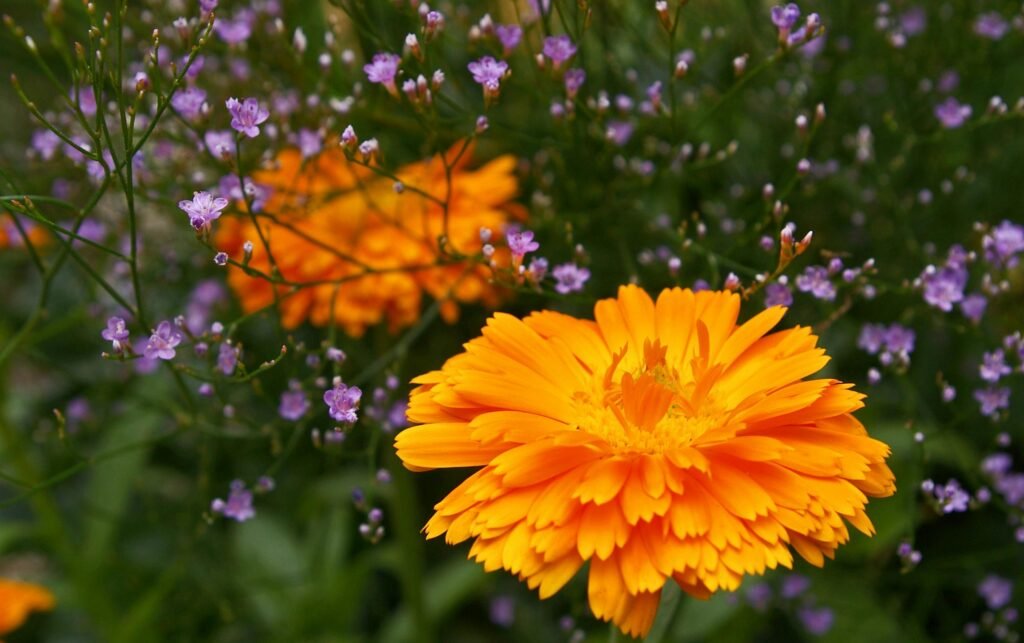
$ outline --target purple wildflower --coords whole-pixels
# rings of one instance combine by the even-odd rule
[[[513,257],[513,261],[517,264],[521,261],[525,254],[535,251],[539,248],[539,243],[534,241],[534,232],[527,230],[522,232],[514,231],[507,231],[506,236],[508,245]]]
[[[800,574],[787,574],[782,583],[780,591],[783,597],[787,599],[793,599],[798,597],[809,589],[811,582],[809,578]]]
[[[300,153],[303,159],[307,159],[317,156],[322,149],[323,145],[322,137],[318,131],[303,128],[298,131],[297,137]]]
[[[920,278],[924,289],[923,296],[927,303],[946,312],[952,311],[953,304],[960,302],[964,296],[963,291],[966,285],[968,275],[966,270],[961,264],[951,263],[939,269],[929,265]]]
[[[579,89],[584,83],[586,78],[586,74],[584,70],[579,68],[573,68],[566,71],[564,78],[564,82],[567,95],[571,98],[575,97]]]
[[[981,413],[986,416],[994,419],[998,416],[1000,410],[1008,408],[1010,391],[1009,387],[995,387],[991,386],[986,389],[979,389],[974,391],[974,397],[980,406]]]
[[[83,114],[87,117],[94,117],[97,111],[97,102],[94,90],[91,86],[82,86],[77,88],[77,98],[73,87],[71,91],[71,99],[77,103]]]
[[[873,355],[879,352],[885,343],[887,330],[885,326],[881,324],[865,324],[862,328],[858,340],[858,347]]]
[[[382,84],[393,95],[398,95],[395,79],[400,61],[400,57],[394,54],[388,53],[377,53],[373,57],[371,62],[364,65],[363,69],[371,83]]]
[[[494,624],[504,628],[509,628],[515,623],[515,601],[511,596],[505,595],[500,595],[493,598],[490,603],[489,612],[490,619]]]
[[[935,485],[932,492],[943,513],[947,514],[967,511],[969,504],[970,496],[962,487],[958,481],[954,479],[950,479],[945,485]]]
[[[620,147],[626,145],[632,136],[634,129],[633,124],[627,121],[609,121],[607,125],[606,138],[614,144]]]
[[[219,266],[223,266],[227,265],[229,258],[226,252],[217,252],[214,257],[214,263]]]
[[[233,97],[226,100],[226,106],[232,117],[230,125],[235,130],[251,138],[258,136],[260,132],[259,125],[267,120],[269,116],[269,111],[260,105],[256,98],[249,97],[241,101]]]
[[[908,355],[913,352],[915,343],[915,335],[914,331],[898,324],[891,324],[885,334],[886,350],[890,352],[903,355]]]
[[[495,32],[503,48],[503,55],[508,56],[518,45],[522,39],[523,31],[521,27],[517,24],[501,25],[500,24],[495,27]]]
[[[51,160],[55,155],[62,143],[61,139],[49,129],[41,129],[33,132],[31,143],[31,147],[39,156],[42,160],[47,161]]]
[[[308,411],[310,404],[308,397],[296,381],[292,381],[289,386],[289,390],[282,393],[278,410],[280,416],[284,419],[292,421],[298,421]]]
[[[148,359],[158,359],[169,360],[174,358],[176,354],[175,347],[180,344],[183,339],[182,333],[176,328],[172,322],[164,320],[160,323],[149,339],[144,350],[144,356]]]
[[[999,13],[992,11],[979,15],[974,24],[974,32],[978,35],[993,40],[999,40],[1003,38],[1009,30],[1009,25]]]
[[[830,630],[834,622],[834,615],[833,610],[827,607],[805,607],[798,610],[798,615],[801,622],[805,629],[811,634],[817,636],[823,635]]]
[[[550,59],[554,64],[556,68],[562,63],[568,60],[576,53],[577,49],[568,35],[559,35],[545,38],[542,51],[544,56]]]
[[[204,141],[207,148],[215,157],[220,158],[230,157],[234,154],[235,148],[235,139],[230,130],[208,130],[204,135]]]
[[[237,364],[239,353],[239,348],[225,342],[220,345],[217,361],[217,366],[224,375],[229,376],[233,374]]]
[[[176,111],[186,120],[193,121],[199,118],[207,108],[206,98],[207,94],[205,90],[197,87],[190,87],[182,91],[175,93],[171,100],[172,107]]]
[[[270,195],[271,188],[265,184],[253,183],[249,177],[245,177],[244,182],[245,188],[243,192],[239,178],[236,174],[227,174],[219,181],[218,189],[230,199],[238,201],[245,199],[247,197],[251,198],[251,206],[254,211],[260,211]]]
[[[486,92],[496,93],[500,86],[500,82],[508,70],[508,65],[506,62],[497,60],[490,56],[484,56],[478,60],[469,63],[467,67],[473,76],[474,81],[482,85]]]
[[[234,19],[218,18],[214,23],[214,29],[219,37],[226,43],[230,45],[239,44],[248,40],[252,33],[255,17],[255,13],[248,9],[244,9],[235,14]]]
[[[1010,471],[1012,464],[1012,458],[1009,454],[1003,453],[995,453],[983,459],[980,467],[983,472],[989,476],[995,478],[1001,477]]]
[[[1012,223],[1008,220],[1005,220],[992,229],[983,237],[982,244],[986,260],[995,266],[1001,266],[1011,268],[1017,265],[1018,261],[1017,255],[1024,251],[1024,226]]]
[[[337,422],[353,423],[358,419],[356,411],[362,394],[360,389],[354,386],[348,387],[337,378],[332,389],[325,391],[323,398],[329,409],[329,416]]]
[[[979,584],[977,588],[978,593],[985,601],[989,609],[994,610],[1000,609],[1008,604],[1012,598],[1013,584],[1010,580],[996,575],[987,575]]]
[[[960,308],[963,315],[971,321],[975,323],[979,323],[984,313],[987,306],[987,300],[982,294],[973,294],[965,297],[960,303]]]
[[[908,36],[913,36],[922,33],[927,28],[927,14],[923,7],[919,6],[913,6],[902,14],[899,19],[903,33]]]
[[[959,103],[955,98],[949,97],[943,102],[937,105],[934,110],[934,114],[942,126],[948,129],[960,128],[971,115],[973,110],[971,106]]]
[[[1005,362],[1005,355],[1003,349],[998,349],[994,351],[984,353],[982,363],[979,367],[980,377],[987,382],[994,383],[998,381],[1002,376],[1011,374],[1012,370]]]
[[[101,333],[102,339],[112,342],[112,348],[115,353],[120,353],[130,348],[130,334],[127,329],[125,320],[114,315],[107,320],[107,327]]]
[[[193,228],[198,231],[208,228],[212,222],[220,217],[222,211],[228,204],[228,199],[217,197],[210,193],[204,191],[195,193],[191,200],[180,200],[177,206],[189,215],[190,222]]]
[[[793,303],[793,298],[791,290],[787,285],[780,283],[770,283],[765,288],[765,307],[780,306],[789,306]]]
[[[770,14],[772,22],[780,32],[780,34],[785,33],[787,36],[789,32],[797,23],[801,14],[800,8],[794,3],[790,3],[784,6],[774,6],[771,10]]]
[[[745,593],[745,597],[751,606],[755,611],[762,612],[768,609],[773,595],[771,587],[766,583],[761,582],[749,585]]]
[[[256,516],[253,506],[253,495],[251,491],[247,490],[244,483],[240,480],[233,480],[230,485],[230,493],[227,501],[218,498],[212,501],[211,510],[216,513],[239,522],[244,522]]]
[[[556,281],[555,290],[561,294],[567,294],[581,291],[590,277],[590,273],[589,269],[577,267],[575,263],[566,263],[555,267],[552,271],[552,275]]]
[[[796,278],[796,286],[799,291],[811,293],[815,298],[830,301],[834,300],[836,295],[836,290],[830,279],[827,268],[820,266],[808,266],[803,273]]]

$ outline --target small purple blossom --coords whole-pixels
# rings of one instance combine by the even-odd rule
[[[244,42],[251,36],[255,19],[255,13],[248,9],[244,9],[235,14],[234,19],[218,18],[214,23],[214,29],[219,37],[227,44],[234,45]]]
[[[495,27],[495,33],[503,48],[504,55],[507,56],[516,48],[522,39],[523,31],[519,25],[515,24],[504,25],[500,24]]]
[[[935,485],[932,491],[934,497],[943,513],[947,514],[967,511],[969,506],[970,496],[962,487],[958,481],[954,479],[950,479],[945,485]]]
[[[590,272],[588,269],[579,267],[574,263],[566,263],[555,267],[552,271],[552,275],[556,281],[555,290],[561,294],[567,294],[581,291],[590,277]]]
[[[336,421],[350,424],[356,422],[358,418],[356,410],[359,404],[362,393],[358,386],[347,387],[338,377],[335,381],[333,388],[325,391],[323,398],[328,407],[330,417]]]
[[[401,58],[394,54],[384,52],[375,54],[370,62],[364,65],[363,70],[367,76],[368,80],[372,83],[384,85],[392,95],[397,95],[397,89],[395,83],[395,78]]]
[[[787,33],[797,24],[801,14],[800,8],[794,3],[790,3],[784,6],[774,6],[771,10],[770,14],[772,22],[776,28]]]
[[[211,511],[239,522],[244,522],[255,517],[255,511],[253,507],[253,495],[241,480],[233,480],[230,485],[230,494],[226,501],[219,498],[212,501],[211,506]]]
[[[230,124],[233,129],[251,138],[257,137],[260,133],[259,125],[269,119],[269,111],[260,105],[258,99],[251,97],[245,98],[241,101],[233,97],[226,100],[226,106],[232,118]]]
[[[223,158],[233,156],[235,149],[235,138],[230,130],[208,130],[204,135],[204,143],[211,154],[218,158]]]
[[[833,610],[827,607],[804,607],[798,610],[798,616],[804,628],[812,635],[819,636],[826,634],[832,628],[834,621],[834,615]]]
[[[979,404],[981,413],[987,417],[994,418],[998,417],[1000,410],[1008,408],[1010,391],[1009,387],[997,387],[991,386],[985,389],[979,389],[974,391],[974,398]]]
[[[965,297],[959,304],[962,314],[967,318],[974,323],[979,323],[985,312],[987,305],[987,300],[982,294],[973,294]]]
[[[983,353],[983,360],[979,368],[979,373],[981,378],[986,381],[992,383],[998,382],[1000,378],[1011,373],[1012,369],[1006,364],[1004,351],[1000,349],[990,352]]]
[[[583,69],[577,68],[573,68],[566,71],[564,78],[564,82],[567,95],[571,98],[576,96],[580,88],[586,80],[586,73]]]
[[[177,206],[188,214],[192,227],[198,231],[208,228],[210,224],[221,216],[221,211],[228,206],[228,200],[224,198],[215,196],[207,191],[195,192],[192,200],[180,200]]]
[[[765,307],[780,306],[790,306],[793,301],[793,297],[792,292],[787,285],[780,283],[770,283],[765,288]]]
[[[125,320],[121,317],[113,316],[108,319],[106,328],[101,333],[102,339],[112,342],[112,348],[115,353],[121,353],[130,347],[130,334],[127,329]]]
[[[542,50],[543,54],[554,63],[556,67],[568,60],[576,53],[577,49],[568,35],[564,35],[545,37]]]
[[[149,339],[144,350],[144,357],[151,360],[158,359],[169,360],[174,358],[176,354],[175,347],[179,345],[183,339],[183,335],[172,322],[164,320],[160,323]]]
[[[927,14],[923,7],[919,6],[915,6],[902,13],[899,19],[900,25],[904,34],[908,36],[913,36],[924,32],[927,27]]]
[[[219,266],[223,266],[227,265],[229,258],[226,252],[217,252],[214,257],[214,263]]]
[[[632,136],[634,129],[633,124],[627,121],[609,121],[607,125],[606,134],[606,138],[614,144],[620,147],[626,145]]]
[[[81,86],[77,88],[77,98],[73,87],[71,91],[71,99],[77,103],[83,114],[87,117],[92,117],[96,115],[97,109],[97,102],[95,92],[91,86]]]
[[[773,594],[771,587],[766,583],[755,583],[748,586],[745,593],[745,597],[753,609],[759,612],[767,610],[770,605]]]
[[[983,237],[982,244],[986,260],[994,266],[1012,268],[1018,264],[1018,255],[1024,251],[1024,226],[1012,223],[1008,220],[1004,220],[999,225],[994,227]]]
[[[949,97],[943,102],[937,105],[934,110],[934,114],[944,128],[951,129],[959,128],[971,115],[973,110],[970,105],[961,104],[954,97]]]
[[[323,145],[323,141],[322,137],[318,131],[304,128],[298,131],[297,136],[297,140],[300,153],[303,159],[311,158],[316,156],[321,152]]]
[[[822,266],[808,266],[801,275],[796,278],[796,286],[799,291],[811,293],[815,298],[830,301],[834,300],[836,295],[836,290],[834,285],[831,281],[828,269]]]
[[[237,365],[239,353],[239,348],[224,341],[220,346],[217,361],[217,367],[224,375],[229,376],[233,374]]]
[[[979,584],[977,588],[978,595],[984,599],[989,609],[994,610],[1000,609],[1008,604],[1012,598],[1013,584],[1010,580],[996,575],[987,575]]]
[[[33,132],[31,143],[31,147],[39,156],[43,161],[48,161],[54,158],[62,143],[61,139],[49,129],[41,129]]]
[[[908,355],[913,352],[916,338],[914,331],[898,324],[892,324],[886,331],[885,336],[886,350],[889,352],[904,355]]]
[[[1006,21],[999,13],[992,11],[981,14],[977,17],[973,28],[976,35],[993,40],[1000,40],[1006,35],[1010,28],[1009,24]]]
[[[522,259],[525,254],[535,251],[539,248],[539,243],[534,240],[534,232],[527,230],[522,232],[516,231],[510,231],[506,233],[506,239],[514,261],[518,264]]]
[[[780,591],[783,597],[790,600],[798,597],[809,589],[811,582],[809,578],[800,574],[787,574],[782,583]]]
[[[951,263],[938,269],[930,265],[924,272],[921,277],[924,298],[927,303],[946,312],[952,311],[953,305],[960,302],[963,298],[968,275],[966,269],[960,264]]]
[[[869,324],[864,325],[861,329],[858,339],[858,347],[872,355],[878,353],[882,348],[885,343],[886,337],[886,327],[881,324]]]
[[[486,90],[495,91],[499,88],[500,82],[508,70],[508,65],[505,61],[496,60],[490,56],[484,56],[477,60],[469,63],[467,67],[473,76],[474,81],[482,85]]]
[[[171,104],[174,110],[178,112],[185,120],[193,121],[199,118],[205,112],[207,94],[205,90],[194,86],[175,93],[171,100]]]
[[[292,381],[289,386],[289,390],[282,393],[278,410],[279,414],[283,419],[291,421],[297,421],[303,417],[309,409],[310,403],[307,395],[301,388],[297,381]]]

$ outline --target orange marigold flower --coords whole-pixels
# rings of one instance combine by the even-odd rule
[[[19,628],[33,611],[47,611],[53,609],[55,602],[54,598],[50,592],[44,588],[36,585],[0,578],[0,634],[5,634]]]
[[[501,229],[511,216],[522,217],[522,207],[510,202],[519,193],[513,156],[502,156],[473,171],[467,167],[473,154],[459,144],[447,153],[448,170],[440,156],[396,170],[400,185],[348,160],[339,148],[327,151],[304,163],[298,150],[285,150],[277,157],[276,168],[255,174],[254,180],[273,189],[259,219],[282,279],[307,286],[289,295],[290,286],[277,284],[283,324],[291,329],[306,320],[320,326],[336,323],[353,336],[386,319],[392,330],[413,324],[419,316],[423,292],[442,302],[442,313],[449,322],[458,316],[457,302],[481,302],[490,306],[498,304],[498,291],[489,284],[487,268],[451,258],[452,254],[471,255],[481,251],[480,227]],[[217,238],[218,246],[238,258],[245,240],[254,244],[250,267],[270,275],[271,267],[258,234],[247,215],[240,219],[222,220]],[[275,298],[272,283],[233,269],[228,280],[247,312],[271,305]],[[440,248],[438,238],[446,234],[446,248]]]
[[[740,296],[727,292],[663,290],[656,302],[636,286],[624,286],[615,298],[597,302],[594,322],[546,310],[523,319],[496,313],[479,336],[441,368],[416,379],[407,416],[418,424],[396,436],[397,453],[408,468],[481,467],[439,503],[425,530],[429,538],[444,534],[451,544],[475,538],[469,554],[491,571],[502,568],[518,575],[545,598],[554,594],[589,560],[589,601],[594,614],[634,636],[644,635],[652,625],[663,585],[671,579],[695,597],[738,588],[743,576],[793,564],[790,547],[818,567],[849,537],[846,522],[870,536],[874,529],[864,510],[868,496],[885,497],[895,492],[893,475],[885,463],[889,446],[871,438],[851,413],[861,407],[863,396],[836,379],[802,379],[820,370],[828,359],[809,328],[799,327],[765,334],[781,320],[786,309],[773,306],[739,326]]]

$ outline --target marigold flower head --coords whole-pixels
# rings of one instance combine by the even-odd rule
[[[849,539],[847,523],[870,535],[874,529],[864,510],[868,496],[887,497],[895,491],[893,475],[885,463],[889,447],[871,438],[852,413],[861,407],[863,396],[835,379],[806,379],[829,361],[809,328],[798,327],[765,334],[780,321],[786,309],[772,306],[739,326],[740,295],[724,292],[665,289],[655,301],[636,286],[624,286],[615,298],[597,302],[594,322],[547,311],[521,319],[497,313],[478,337],[440,369],[415,379],[407,416],[415,425],[396,436],[397,453],[410,470],[471,466],[479,469],[439,503],[425,530],[428,537],[445,536],[451,545],[473,538],[470,555],[491,571],[503,568],[521,577],[544,598],[553,595],[589,560],[589,601],[594,614],[632,635],[644,635],[652,624],[664,584],[672,580],[695,597],[738,588],[743,577],[793,563],[791,548],[818,567]]]
[[[440,157],[403,166],[393,173],[405,189],[396,193],[394,179],[381,176],[347,158],[340,148],[326,150],[314,159],[302,160],[300,150],[287,149],[277,157],[275,169],[255,173],[254,181],[272,189],[259,220],[282,280],[305,285],[293,294],[291,284],[277,284],[283,326],[292,328],[307,320],[318,326],[337,324],[354,336],[360,336],[368,326],[387,320],[392,331],[412,324],[418,319],[424,292],[442,303],[441,314],[450,322],[459,316],[457,302],[481,302],[492,307],[498,303],[499,293],[489,282],[490,270],[450,256],[478,254],[482,246],[478,233],[482,226],[502,230],[510,218],[523,219],[521,206],[510,202],[518,194],[514,156],[501,156],[474,170],[469,169],[471,149],[457,157],[462,142],[446,154],[452,171],[450,192],[444,163]],[[264,278],[250,276],[240,269],[229,272],[229,282],[247,312],[273,304],[275,287]],[[216,245],[237,257],[245,240],[260,237],[248,217],[220,219]],[[270,276],[271,270],[263,244],[256,244],[248,266]],[[440,236],[446,236],[446,248],[439,247]]]
[[[37,585],[0,578],[0,635],[11,632],[21,626],[33,611],[51,611],[55,604],[54,598],[50,592],[44,588]]]

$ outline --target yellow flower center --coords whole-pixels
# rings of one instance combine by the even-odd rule
[[[577,429],[599,437],[609,444],[615,452],[625,454],[657,454],[690,445],[705,432],[724,425],[723,413],[707,397],[706,387],[702,387],[700,380],[683,383],[677,370],[665,362],[665,350],[657,342],[644,347],[645,359],[639,367],[629,370],[621,367],[626,350],[619,352],[603,376],[595,381],[591,391],[576,391],[573,398]]]

